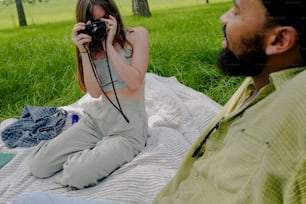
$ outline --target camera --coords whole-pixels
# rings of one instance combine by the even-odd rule
[[[106,26],[105,22],[101,21],[96,21],[91,24],[87,24],[85,25],[85,29],[80,31],[79,33],[82,33],[87,34],[94,38],[95,40],[100,42],[104,40],[106,37]]]

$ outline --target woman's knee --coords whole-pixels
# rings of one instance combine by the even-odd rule
[[[97,175],[92,171],[94,170],[90,168],[95,168],[93,164],[88,160],[91,160],[91,158],[85,156],[91,153],[88,152],[91,150],[84,150],[82,151],[77,153],[69,156],[69,157],[66,161],[63,166],[63,173],[61,181],[62,184],[80,189],[87,187],[92,186],[97,184]]]
[[[28,158],[28,163],[30,172],[36,177],[40,178],[44,178],[48,177],[52,175],[57,171],[61,169],[59,169],[55,170],[51,161],[52,160],[48,154],[42,151],[43,150],[42,143],[41,145],[37,147],[36,151],[31,154]]]
[[[29,158],[29,162],[28,163],[30,172],[36,177],[41,178],[45,178],[51,176],[53,173],[48,165],[48,162],[46,160],[38,158]]]

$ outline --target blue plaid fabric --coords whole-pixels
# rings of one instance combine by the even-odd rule
[[[68,114],[65,110],[55,107],[46,107],[32,106],[28,105],[24,107],[23,112],[20,119],[14,123],[5,128],[1,134],[2,139],[5,145],[10,148],[21,147],[31,147],[37,145],[40,141],[44,140],[48,140],[53,138],[57,136],[61,131],[65,123]]]

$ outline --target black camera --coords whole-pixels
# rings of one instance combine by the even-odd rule
[[[80,31],[79,33],[82,33],[87,34],[94,38],[95,40],[100,42],[104,40],[106,37],[106,26],[105,22],[101,21],[96,21],[91,24],[87,24],[85,25],[85,29]]]

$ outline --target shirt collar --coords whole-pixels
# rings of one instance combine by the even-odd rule
[[[306,67],[299,67],[297,68],[292,68],[279,71],[271,73],[269,83],[260,90],[259,91],[257,95],[254,99],[250,104],[246,105],[249,106],[256,103],[273,91],[281,87],[282,85],[295,76],[306,69]],[[237,107],[240,107],[242,103],[243,105],[246,99],[252,94],[255,89],[254,81],[250,76],[250,78],[249,82],[245,90],[244,95],[240,100],[238,104],[240,105]]]
[[[277,89],[283,85],[286,82],[295,76],[299,73],[305,70],[306,68],[306,67],[300,67],[296,68],[291,68],[283,70],[276,72],[271,73],[270,76],[270,84],[271,84]]]

